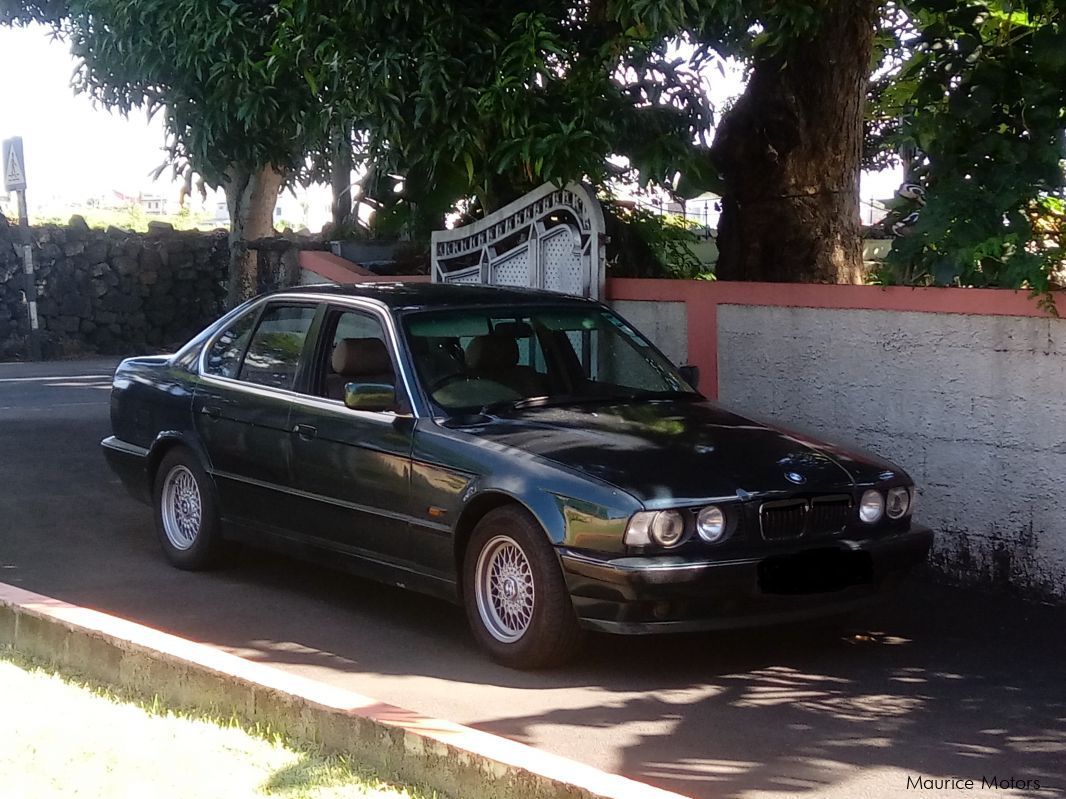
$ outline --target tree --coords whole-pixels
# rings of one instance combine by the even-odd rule
[[[241,263],[242,241],[266,228],[276,188],[311,156],[316,175],[348,176],[345,140],[352,133],[364,195],[376,207],[378,228],[424,240],[450,213],[485,214],[544,180],[586,179],[607,191],[616,179],[657,185],[687,196],[712,188],[723,194],[719,278],[851,282],[863,280],[857,189],[868,95],[874,100],[867,153],[918,147],[915,176],[926,184],[928,203],[912,236],[893,251],[917,274],[950,274],[961,283],[1013,282],[1038,287],[1061,254],[1063,89],[1066,85],[1062,0],[802,0],[546,0],[540,3],[379,0],[247,0],[71,0],[66,31],[84,62],[77,85],[113,108],[165,108],[174,161],[226,186],[234,217],[234,258]],[[728,56],[749,66],[744,94],[720,116],[712,143],[703,67]],[[59,2],[23,3],[32,19],[48,14]],[[233,286],[247,288],[247,270],[235,269]]]
[[[311,142],[327,137],[321,125],[318,99],[299,72],[276,50],[277,12],[271,3],[197,0],[70,0],[66,2],[23,3],[21,20],[51,21],[69,43],[79,65],[73,79],[75,89],[126,115],[137,108],[165,115],[169,160],[176,174],[195,170],[211,185],[224,187],[231,219],[229,297],[231,304],[255,292],[255,257],[246,249],[249,241],[273,234],[272,215],[281,185],[301,168]]]
[[[924,203],[913,224],[894,246],[882,279],[894,282],[1026,287],[1042,293],[1062,278],[1066,260],[1066,210],[1063,163],[1066,152],[1066,6],[1052,0],[1033,0],[1028,2],[916,0],[895,13],[887,48],[891,65],[874,85],[869,157],[906,150],[916,153],[910,166],[914,178],[924,184]]]
[[[716,274],[722,279],[848,283],[864,282],[858,203],[865,99],[878,5],[876,0],[834,0],[822,4],[821,17],[802,32],[754,54],[750,79],[744,94],[725,115],[714,139],[712,155],[724,181],[723,210],[718,232],[719,261]],[[768,28],[764,35],[779,35],[780,28]]]
[[[358,0],[342,5],[291,0],[280,4],[283,31],[278,44],[314,85],[334,87],[324,106],[332,116],[350,120],[361,133],[358,157],[373,170],[366,187],[383,209],[381,222],[396,221],[416,237],[424,237],[461,203],[469,213],[488,213],[546,180],[586,179],[601,186],[617,176],[669,185],[678,171],[691,176],[707,169],[698,141],[711,120],[698,74],[668,54],[669,42],[624,32],[603,3],[544,2],[533,5],[513,0],[494,3],[434,1],[414,4],[396,0]],[[607,162],[610,154],[627,159],[621,166]]]
[[[602,187],[618,176],[692,195],[713,187],[723,192],[725,211],[719,236],[719,276],[748,279],[854,282],[863,278],[857,206],[864,101],[878,0],[786,0],[661,3],[650,0],[478,4],[449,2],[412,4],[380,1],[348,3],[346,16],[300,3],[286,39],[295,44],[292,58],[324,82],[332,62],[321,58],[322,47],[338,58],[351,83],[335,95],[348,115],[361,120],[368,134],[365,157],[404,178],[404,194],[419,201],[417,230],[435,228],[459,197],[474,195],[474,211],[488,212],[543,180],[587,179]],[[699,69],[705,60],[735,56],[753,64],[747,92],[723,118],[712,150],[706,147],[711,118]],[[677,55],[677,43],[687,41],[695,56],[686,62]]]

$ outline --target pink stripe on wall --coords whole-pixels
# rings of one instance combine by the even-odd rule
[[[1051,317],[1027,291],[963,288],[770,283],[657,279],[608,278],[606,290],[607,300],[685,302],[687,314],[687,346],[689,362],[699,367],[701,374],[701,388],[714,399],[718,397],[717,314],[719,305],[791,307],[1002,316]],[[430,276],[379,276],[338,256],[319,251],[301,251],[300,267],[338,283],[429,282]],[[1056,292],[1056,304],[1066,308],[1066,292]]]
[[[607,298],[612,300],[685,302],[687,311],[689,362],[701,368],[701,388],[715,399],[718,393],[717,332],[717,310],[720,305],[738,305],[835,309],[878,310],[884,311],[1031,317],[1049,317],[1054,315],[1039,307],[1036,300],[1027,291],[930,287],[890,287],[843,285],[612,278],[607,281]],[[1066,292],[1056,292],[1057,303],[1066,308]]]

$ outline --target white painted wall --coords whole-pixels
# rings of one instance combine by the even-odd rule
[[[687,306],[685,302],[671,301],[643,301],[615,300],[610,303],[615,311],[633,325],[649,339],[676,365],[683,365],[687,363],[688,353],[687,325]]]
[[[1007,584],[1028,594],[1051,599],[1066,600],[1066,372],[1066,320],[966,315],[723,305],[718,308],[719,394],[721,401],[740,412],[767,417],[831,440],[858,444],[891,459],[910,473],[921,489],[917,518],[937,531],[933,563],[962,582]]]

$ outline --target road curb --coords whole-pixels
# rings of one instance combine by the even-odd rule
[[[249,723],[263,723],[300,741],[347,753],[396,781],[418,783],[461,799],[683,799],[681,795],[656,788],[481,731],[421,714],[301,677],[123,619],[0,583],[0,643],[61,668],[65,667],[102,682],[174,704],[237,717]]]

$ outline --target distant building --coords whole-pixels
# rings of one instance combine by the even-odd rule
[[[707,192],[684,202],[682,212],[686,219],[699,225],[708,231],[716,231],[721,214],[721,196],[711,192]]]
[[[139,199],[139,204],[146,215],[165,215],[168,211],[168,204],[166,199],[159,195],[142,195]]]

